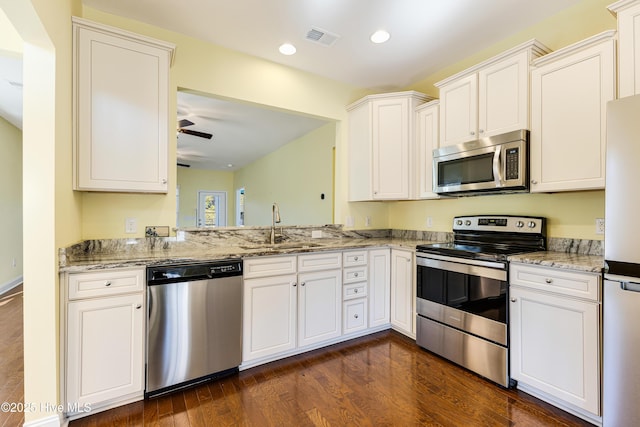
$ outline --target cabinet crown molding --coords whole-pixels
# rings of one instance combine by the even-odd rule
[[[586,49],[603,42],[610,41],[615,41],[617,30],[608,30],[595,35],[567,46],[534,60],[532,65],[535,67],[557,60],[561,58],[575,53],[576,52]]]
[[[525,42],[511,48],[501,53],[475,65],[451,76],[434,84],[438,88],[458,79],[474,73],[481,69],[506,58],[523,51],[530,51],[530,61],[540,56],[548,54],[552,50],[534,38]]]
[[[620,0],[606,7],[615,17],[620,12],[624,10],[629,7],[640,4],[640,1],[636,0]]]
[[[362,104],[376,99],[391,99],[395,97],[400,97],[404,98],[409,97],[413,98],[419,101],[427,102],[436,99],[436,98],[417,91],[403,91],[401,92],[384,93],[378,94],[368,95],[358,100],[353,103],[348,105],[346,108],[347,111],[353,110]]]
[[[139,43],[146,44],[150,46],[168,51],[170,55],[170,65],[173,65],[175,55],[176,45],[165,41],[142,35],[129,31],[96,22],[86,19],[74,16],[72,16],[72,22],[75,32],[75,28],[87,28],[96,31],[105,33],[113,36],[120,37],[124,39],[133,40]]]

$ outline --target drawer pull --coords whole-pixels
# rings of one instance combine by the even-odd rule
[[[358,314],[354,314],[354,318],[357,319],[358,319]]]
[[[354,274],[354,277],[358,277],[358,273],[356,271]]]
[[[554,280],[550,278],[546,278],[545,281],[547,284],[551,284],[553,281]]]
[[[509,299],[511,300],[510,301],[515,303],[517,300],[517,298],[513,297]]]
[[[358,293],[358,289],[354,289],[354,293],[358,294],[356,293]]]
[[[354,261],[358,261],[359,257],[358,259],[358,256],[355,256],[354,259]]]
[[[105,284],[106,287],[109,287],[112,283],[111,281],[107,281]]]

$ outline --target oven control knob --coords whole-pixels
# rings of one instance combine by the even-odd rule
[[[517,221],[516,223],[516,227],[519,228],[525,227],[524,226],[524,222],[520,221]]]
[[[531,228],[535,228],[536,224],[534,221],[530,221],[528,224],[528,227]]]
[[[471,225],[471,221],[470,220],[466,220],[465,223],[466,226],[470,226]]]
[[[457,220],[456,223],[456,225],[461,226],[463,223],[463,221],[461,220]]]

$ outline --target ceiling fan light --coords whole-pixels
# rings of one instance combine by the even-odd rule
[[[280,53],[284,55],[292,55],[296,53],[296,47],[289,43],[283,43],[279,48]]]
[[[374,43],[379,44],[384,43],[390,39],[390,35],[387,31],[383,30],[378,30],[371,35],[370,40]]]

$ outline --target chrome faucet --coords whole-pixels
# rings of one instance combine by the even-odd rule
[[[278,204],[275,201],[272,206],[272,225],[270,237],[270,242],[272,245],[275,244],[275,239],[276,235],[275,230],[275,225],[276,223],[280,223],[281,221]]]

